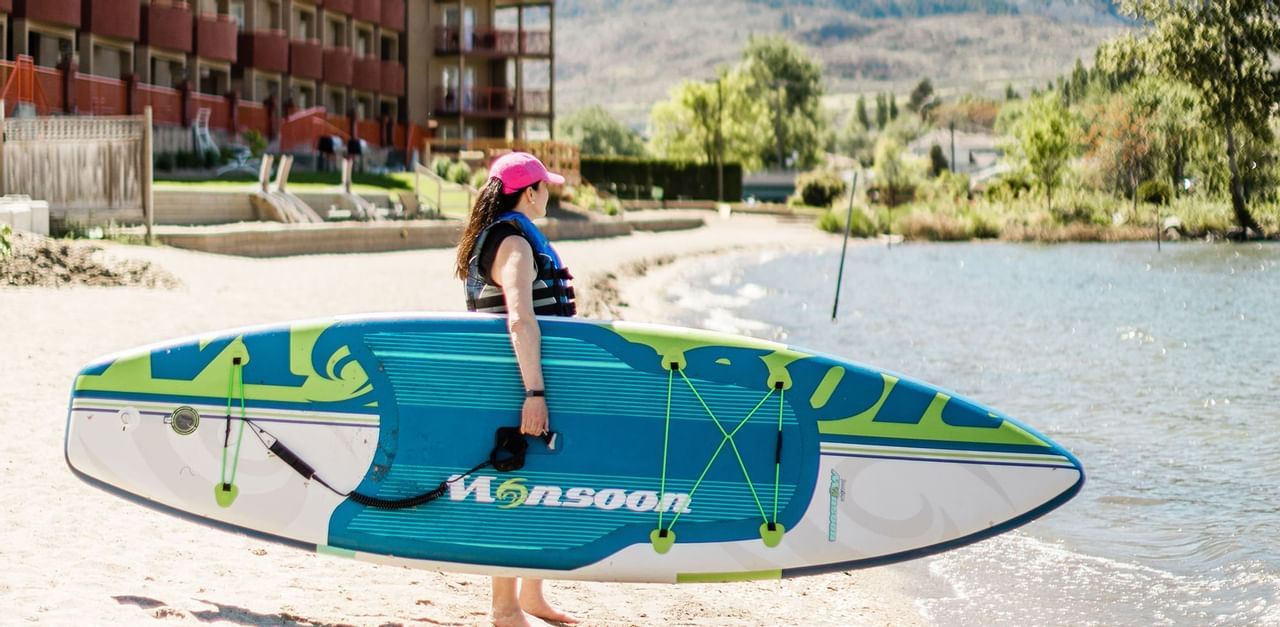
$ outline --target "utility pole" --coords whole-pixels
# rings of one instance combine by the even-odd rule
[[[723,72],[717,77],[717,115],[716,138],[717,186],[717,200],[719,204],[724,202],[723,150],[722,123],[723,95],[723,79],[724,77]]]

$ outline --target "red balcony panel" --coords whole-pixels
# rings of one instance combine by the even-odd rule
[[[377,23],[381,21],[382,13],[381,0],[355,0],[352,14],[355,19],[373,23]]]
[[[323,78],[324,60],[322,44],[317,40],[290,42],[290,73],[297,77],[319,80]]]
[[[269,119],[267,110],[262,104],[250,102],[242,101],[238,103],[238,120],[241,132],[248,130],[254,130],[265,135],[268,131],[268,125]]]
[[[191,8],[184,3],[178,2],[164,4],[155,1],[143,8],[142,25],[142,41],[148,45],[158,48],[189,53],[193,50],[193,20]]]
[[[352,54],[350,50],[338,48],[339,49],[324,49],[323,54],[323,78],[324,82],[335,85],[349,86],[352,84],[353,66]]]
[[[380,144],[381,128],[380,124],[377,120],[371,119],[362,119],[356,121],[356,135],[370,144],[376,146]]]
[[[405,31],[406,17],[406,9],[405,0],[383,0],[381,14],[381,25],[386,29],[401,32]]]
[[[239,63],[265,71],[282,73],[288,71],[289,63],[289,42],[282,30],[271,30],[246,33],[239,33]]]
[[[504,57],[516,56],[520,50],[520,32],[515,30],[476,27],[462,31],[455,27],[436,27],[435,50],[437,54],[456,54],[460,52],[475,56]]]
[[[36,21],[52,23],[77,28],[81,27],[82,5],[81,0],[16,0],[15,5],[15,16],[25,18]]]
[[[182,95],[178,90],[150,85],[139,85],[138,90],[138,98],[142,107],[150,106],[153,110],[153,119],[156,123],[177,125],[182,123]]]
[[[435,111],[437,115],[462,113],[490,117],[508,117],[515,114],[515,91],[504,88],[474,88],[463,90],[460,99],[455,89],[438,87],[435,90]]]
[[[353,14],[354,10],[355,0],[322,0],[322,5],[325,10],[333,11],[347,15]]]
[[[0,0],[0,12],[12,13],[13,9],[13,0]]]
[[[216,129],[226,129],[229,124],[230,105],[225,97],[194,93],[191,96],[193,115],[202,108],[210,109],[209,127]]]
[[[405,70],[402,64],[397,61],[389,61],[385,60],[381,62],[381,91],[384,95],[400,97],[405,95]]]
[[[230,15],[202,15],[196,18],[195,39],[196,54],[202,58],[235,62],[237,58],[237,24]]]
[[[82,7],[83,29],[95,34],[133,41],[139,40],[141,32],[141,19],[140,0],[93,0],[84,2]]]
[[[127,107],[127,85],[122,81],[89,75],[81,74],[76,77],[75,83],[76,95],[76,107],[81,114],[98,115],[121,115],[128,114]]]
[[[354,72],[351,85],[357,90],[376,92],[381,89],[381,61],[375,57],[363,57],[354,60]]]

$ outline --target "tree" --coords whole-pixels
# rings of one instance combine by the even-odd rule
[[[903,145],[894,138],[886,135],[881,137],[876,144],[875,153],[875,162],[873,170],[875,185],[884,195],[882,199],[888,207],[892,207],[897,205],[905,194],[910,191],[910,173],[902,157],[904,150]]]
[[[1045,189],[1048,209],[1052,211],[1053,192],[1059,183],[1063,172],[1071,155],[1074,130],[1072,119],[1060,99],[1050,94],[1032,100],[1016,124],[1016,137],[1027,166],[1037,183]]]
[[[1236,0],[1212,2],[1168,2],[1164,0],[1125,0],[1122,7],[1130,13],[1152,23],[1153,27],[1140,43],[1147,59],[1164,75],[1192,86],[1199,92],[1206,117],[1222,134],[1230,177],[1230,193],[1233,211],[1239,227],[1258,231],[1262,230],[1248,209],[1239,158],[1238,132],[1268,141],[1273,139],[1269,123],[1272,109],[1280,98],[1280,78],[1271,61],[1280,51],[1280,6],[1273,0]]]
[[[1006,85],[1005,94],[1005,101],[1013,101],[1018,100],[1021,98],[1017,91],[1016,91],[1011,83]]]
[[[1100,170],[1106,174],[1112,184],[1133,198],[1133,218],[1137,218],[1138,189],[1139,183],[1151,177],[1154,164],[1152,159],[1156,142],[1151,111],[1133,102],[1128,94],[1115,94],[1100,110],[1096,119],[1089,129],[1086,142],[1090,147],[1089,157],[1097,162]]]
[[[890,93],[885,95],[889,106],[889,120],[897,120],[899,112],[896,101],[896,96]]]
[[[595,105],[581,109],[570,115],[557,120],[557,134],[578,144],[583,155],[623,156],[642,156],[644,152],[644,145],[639,135],[632,129],[625,126],[601,106]]]
[[[880,93],[876,93],[876,123],[878,128],[882,130],[884,129],[888,121],[888,106],[884,94]]]
[[[685,159],[701,162],[715,162],[717,154],[716,133],[719,126],[725,162],[740,162],[745,170],[759,169],[762,164],[761,157],[767,150],[770,143],[769,113],[765,105],[747,93],[747,81],[740,72],[733,71],[720,75],[718,90],[716,82],[686,80],[674,88],[670,99],[657,103],[650,114],[651,152],[664,158]]]
[[[766,104],[771,113],[773,149],[760,156],[765,163],[777,167],[810,168],[818,162],[826,133],[827,121],[821,110],[821,98],[824,93],[821,64],[800,46],[781,36],[750,36],[738,68],[746,82],[746,91],[752,97]],[[789,156],[795,157],[790,163]]]
[[[871,121],[868,115],[865,98],[864,96],[860,94],[857,99],[856,107],[857,119],[861,124],[864,129],[871,129]]]
[[[936,177],[944,171],[950,170],[950,165],[941,146],[935,143],[930,146],[929,159],[930,163],[929,168],[929,173],[930,177]]]
[[[918,114],[922,119],[926,119],[934,108],[938,106],[939,102],[935,95],[933,86],[928,78],[923,78],[911,92],[907,105],[908,109]]]

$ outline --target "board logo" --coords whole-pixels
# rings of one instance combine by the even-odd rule
[[[844,500],[844,479],[834,470],[832,470],[829,491],[829,510],[828,533],[828,542],[837,542],[837,530],[838,504]]]
[[[668,493],[661,496],[655,491],[641,490],[631,491],[615,488],[597,489],[589,487],[568,487],[541,485],[526,485],[526,478],[509,478],[493,487],[496,477],[484,475],[474,477],[468,484],[462,475],[454,475],[449,478],[449,498],[453,501],[465,501],[469,499],[479,503],[492,503],[503,509],[512,509],[523,506],[579,508],[591,508],[605,510],[625,509],[634,512],[646,512],[655,511],[685,513],[690,511],[690,495],[683,493]]]

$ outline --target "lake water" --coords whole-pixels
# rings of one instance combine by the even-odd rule
[[[839,252],[784,255],[744,255],[719,259],[667,287],[675,312],[670,322],[786,341],[896,371],[948,388],[1017,417],[1074,451],[1086,468],[1087,486],[1070,504],[1013,533],[902,566],[920,582],[918,611],[937,624],[1180,624],[1280,624],[1280,244],[1175,244],[1158,253],[1152,243],[1053,245],[972,244],[856,245],[849,250],[837,323],[830,318]]]

